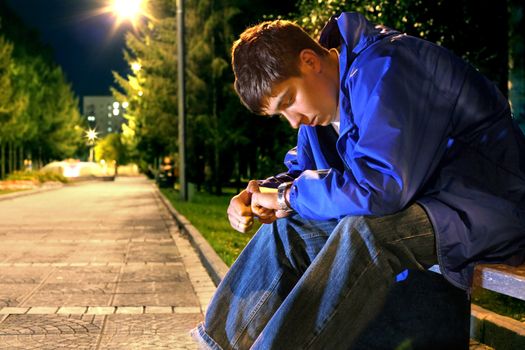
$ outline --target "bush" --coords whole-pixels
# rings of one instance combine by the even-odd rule
[[[66,177],[59,173],[50,171],[15,171],[7,176],[6,180],[15,181],[32,181],[41,183],[53,181],[58,182],[67,183],[68,181]]]

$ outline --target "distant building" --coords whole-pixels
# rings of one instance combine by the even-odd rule
[[[126,103],[121,104],[115,100],[112,96],[83,96],[83,115],[87,120],[89,127],[96,130],[98,133],[98,137],[102,137],[110,133],[122,133],[122,125],[127,121],[123,116],[127,107]]]

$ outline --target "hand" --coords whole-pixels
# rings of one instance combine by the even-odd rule
[[[237,231],[244,233],[248,232],[252,228],[253,224],[253,214],[251,208],[251,200],[252,194],[246,190],[243,190],[242,192],[232,198],[228,207],[227,212],[229,221],[231,226]]]
[[[275,221],[276,219],[286,217],[292,213],[288,211],[280,210],[280,208],[277,199],[277,193],[264,193],[256,192],[252,194],[251,204],[252,212],[256,213],[258,212],[269,211],[273,213],[271,217],[271,222]],[[289,190],[285,195],[289,198]]]
[[[251,210],[254,215],[258,218],[261,223],[265,223],[267,224],[273,222],[278,218],[275,215],[275,210],[258,205],[253,205],[253,196],[261,194],[258,182],[253,180],[248,183],[247,190],[251,195]]]

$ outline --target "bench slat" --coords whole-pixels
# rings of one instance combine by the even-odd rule
[[[501,264],[483,264],[476,267],[474,275],[474,285],[489,290],[523,300],[525,300],[525,265],[515,267]]]

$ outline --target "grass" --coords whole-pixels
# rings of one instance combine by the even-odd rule
[[[179,192],[175,190],[162,188],[161,191],[172,204],[176,210],[186,217],[200,232],[227,265],[231,266],[242,250],[256,231],[260,224],[256,223],[250,233],[244,234],[237,232],[230,226],[226,212],[230,200],[235,191],[227,189],[224,195],[218,196],[202,192],[196,192],[194,197],[189,202],[184,202],[180,200]]]
[[[0,190],[0,195],[13,193],[16,192],[25,191],[25,189],[14,189],[12,190]]]
[[[522,322],[525,322],[525,302],[521,300],[504,295],[479,288],[474,288],[472,295],[472,303],[473,303],[501,315],[507,316]]]
[[[21,181],[37,181],[43,183],[49,181],[56,181],[64,183],[68,182],[67,178],[60,174],[56,172],[48,171],[16,171],[11,173],[7,176],[6,180]]]
[[[244,247],[248,242],[260,224],[259,224],[248,234],[242,234],[232,229],[229,224],[227,217],[226,212],[230,199],[234,195],[234,191],[229,189],[225,190],[225,194],[221,196],[216,196],[201,192],[195,194],[194,198],[189,202],[182,202],[179,198],[179,192],[172,189],[161,189],[161,192],[168,198],[175,208],[191,222],[202,234],[225,263],[230,267]],[[477,305],[502,315],[510,317],[523,322],[525,321],[525,302],[520,300],[503,295],[478,288],[473,291],[472,298],[472,302]]]

